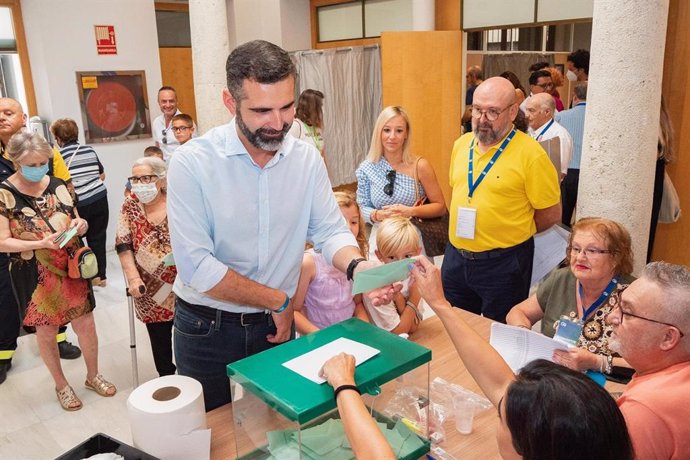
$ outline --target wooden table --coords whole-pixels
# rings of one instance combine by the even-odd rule
[[[478,394],[484,395],[458,356],[440,320],[435,316],[423,321],[417,331],[411,336],[411,340],[432,350],[431,379],[440,377],[449,382],[456,383]],[[498,420],[496,409],[491,408],[475,417],[472,434],[466,435],[458,433],[452,420],[444,424],[446,439],[440,446],[458,459],[471,458],[494,459],[500,458],[495,437]],[[222,459],[235,458],[232,408],[230,403],[207,413],[208,427],[212,429],[211,452],[211,459]],[[458,314],[483,337],[488,340],[492,321],[488,319],[459,309]],[[610,391],[622,391],[623,385],[613,384],[609,382],[606,387]]]

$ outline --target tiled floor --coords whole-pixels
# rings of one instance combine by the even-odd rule
[[[99,367],[102,374],[117,386],[118,392],[113,398],[104,398],[83,387],[86,371],[83,359],[61,361],[65,374],[85,406],[81,410],[73,412],[63,411],[55,397],[54,384],[40,357],[34,335],[22,336],[7,379],[0,387],[0,460],[38,460],[53,459],[97,433],[101,432],[131,445],[132,440],[127,417],[126,400],[132,390],[132,371],[129,342],[128,308],[122,274],[117,256],[113,251],[108,256],[108,286],[95,289],[97,306],[94,312],[99,340]],[[135,319],[139,376],[140,384],[157,376],[150,349],[150,345],[144,324]],[[68,340],[77,344],[77,336],[68,327]]]

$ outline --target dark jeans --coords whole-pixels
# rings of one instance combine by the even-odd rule
[[[571,222],[574,211],[575,211],[578,191],[580,169],[568,169],[567,174],[561,183],[562,211],[562,223],[568,227],[571,227]]]
[[[531,238],[521,244],[508,248],[476,253],[474,258],[468,258],[462,255],[460,251],[451,244],[447,245],[442,268],[442,279],[445,298],[454,306],[505,323],[505,316],[512,307],[528,297],[531,279],[534,251],[534,240]]]
[[[106,279],[106,233],[108,224],[109,216],[108,200],[106,196],[90,204],[78,206],[79,215],[88,222],[88,229],[85,235],[88,245],[93,251],[97,259],[98,267],[98,275],[102,280]]]
[[[229,381],[225,365],[275,346],[266,340],[267,335],[277,333],[271,314],[258,313],[248,314],[230,313],[203,306],[190,304],[178,297],[174,320],[174,348],[178,374],[194,378],[202,384],[206,411],[212,410],[231,401]]]
[[[147,331],[150,339],[154,362],[156,369],[160,376],[171,375],[175,374],[176,368],[173,362],[172,339],[172,334],[173,320],[164,322],[146,323]]]

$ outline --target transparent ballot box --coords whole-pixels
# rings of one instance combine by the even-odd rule
[[[353,318],[228,365],[227,370],[231,385],[236,453],[238,459],[350,459],[354,457],[338,415],[332,387],[326,383],[319,384],[285,367],[284,363],[341,338],[346,338],[377,349],[378,353],[356,367],[355,382],[362,393],[365,404],[400,459],[417,459],[429,452],[428,428],[429,410],[429,363],[431,359],[431,350],[409,341],[355,318]]]

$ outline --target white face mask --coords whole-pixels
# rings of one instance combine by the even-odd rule
[[[577,76],[573,71],[569,70],[568,70],[566,74],[566,78],[570,81],[577,81]]]
[[[147,204],[153,201],[157,197],[158,193],[158,189],[155,183],[151,183],[149,184],[132,184],[132,191],[136,196],[141,203]]]

